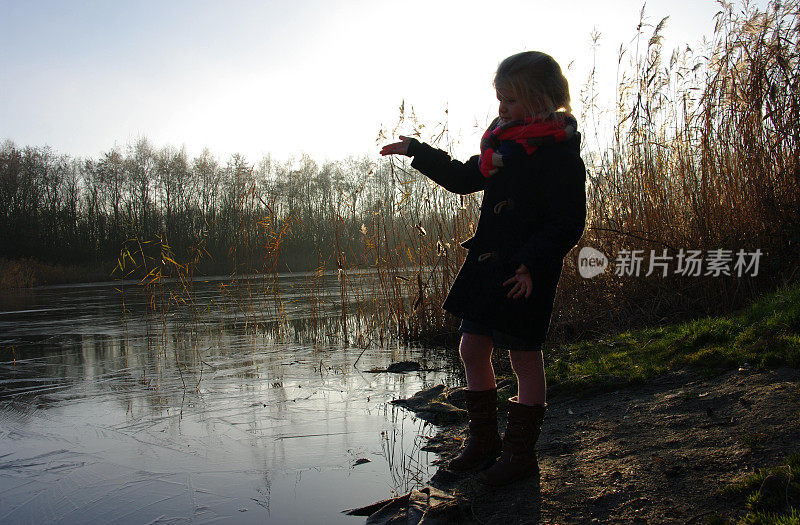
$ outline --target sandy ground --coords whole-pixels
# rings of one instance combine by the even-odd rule
[[[550,396],[548,413],[538,445],[540,472],[521,483],[500,489],[489,489],[470,476],[457,476],[441,467],[429,484],[459,496],[459,522],[492,523],[702,523],[714,513],[730,517],[741,516],[745,505],[735,497],[720,492],[726,485],[755,469],[780,465],[800,444],[800,370],[782,369],[764,372],[745,368],[708,378],[695,371],[677,371],[644,384],[606,393],[578,396],[562,395]],[[443,467],[459,446],[466,427],[464,422],[444,427],[428,446],[439,453]]]

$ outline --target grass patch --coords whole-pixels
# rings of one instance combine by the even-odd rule
[[[786,464],[768,469],[761,469],[724,488],[722,492],[743,498],[747,513],[738,523],[750,525],[777,525],[800,524],[800,453],[794,453],[787,459]],[[734,523],[716,516],[716,523]]]
[[[557,388],[575,390],[604,390],[641,382],[674,369],[693,367],[711,374],[747,364],[759,369],[773,368],[781,366],[800,367],[800,285],[786,285],[755,301],[743,311],[727,316],[709,317],[674,325],[622,332],[610,338],[578,343],[551,351],[547,371],[548,382]]]

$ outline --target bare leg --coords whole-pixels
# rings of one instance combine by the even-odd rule
[[[494,372],[491,362],[491,355],[493,347],[493,343],[491,337],[483,335],[463,333],[460,344],[460,355],[464,365],[467,382],[467,389],[473,391],[481,391],[490,390],[496,387]]]
[[[518,403],[525,405],[540,405],[544,406],[546,401],[546,383],[543,360],[543,355],[541,351],[536,352],[532,351],[512,351],[510,353],[511,363],[518,380]]]
[[[502,452],[502,441],[497,428],[497,390],[491,360],[493,345],[492,339],[488,336],[464,333],[461,338],[460,353],[465,368],[468,390],[464,392],[467,411],[469,415],[468,435],[465,445],[458,456],[449,461],[448,468],[453,471],[462,472],[489,466]]]

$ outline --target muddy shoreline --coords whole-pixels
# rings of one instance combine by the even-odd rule
[[[426,449],[438,453],[440,467],[428,485],[456,498],[437,514],[442,522],[503,523],[701,523],[712,514],[734,519],[744,515],[744,502],[722,490],[738,478],[759,468],[776,466],[797,449],[800,432],[800,370],[787,368],[765,371],[745,367],[709,377],[694,370],[676,371],[643,384],[584,396],[567,395],[564,391],[550,397],[548,413],[537,448],[540,468],[539,474],[510,487],[491,489],[477,482],[472,475],[456,475],[445,468],[447,462],[457,451],[465,435],[466,425],[458,389],[435,388],[417,397],[417,402],[399,401],[421,416],[442,425],[439,433],[428,442]],[[442,408],[443,403],[453,405],[455,410]],[[431,405],[418,402],[427,396]]]

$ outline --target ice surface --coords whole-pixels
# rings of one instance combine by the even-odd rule
[[[452,381],[451,373],[422,371],[399,375],[360,373],[401,360],[427,360],[425,368],[449,369],[431,349],[394,347],[350,347],[333,337],[297,336],[303,325],[328,330],[339,322],[319,312],[337,312],[333,292],[317,291],[314,318],[302,317],[309,310],[300,282],[289,306],[295,325],[281,324],[279,315],[265,306],[255,313],[231,306],[235,301],[221,293],[217,280],[197,286],[195,313],[177,310],[147,311],[144,293],[131,285],[123,298],[117,284],[46,288],[0,297],[0,523],[205,523],[234,520],[238,523],[353,523],[361,520],[340,514],[340,510],[364,505],[420,485],[432,476],[431,455],[420,450],[425,438],[436,430],[387,403],[433,384]],[[232,321],[252,316],[257,328]]]

